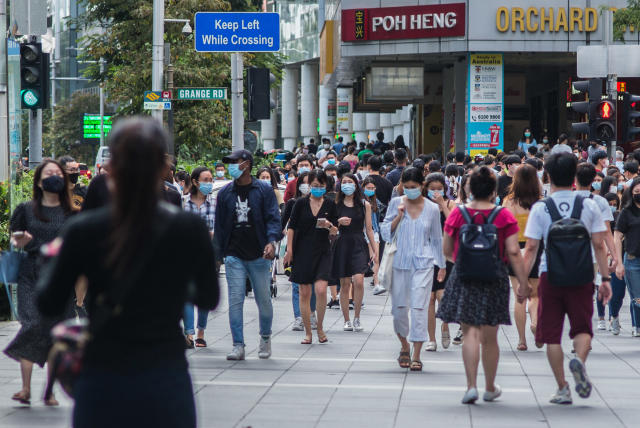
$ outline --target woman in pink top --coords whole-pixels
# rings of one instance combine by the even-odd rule
[[[497,342],[497,331],[500,324],[510,325],[509,304],[510,289],[506,261],[510,262],[519,280],[526,284],[527,280],[518,242],[518,224],[513,215],[507,210],[498,207],[499,211],[493,222],[497,229],[500,264],[496,273],[496,280],[487,282],[463,280],[458,273],[460,266],[456,263],[448,281],[437,315],[444,322],[461,324],[464,336],[463,355],[468,389],[462,401],[465,404],[472,404],[479,398],[476,385],[481,343],[486,386],[484,397],[484,401],[494,401],[501,393],[500,385],[494,384],[499,356],[499,348]],[[488,167],[484,166],[473,171],[469,179],[471,195],[464,206],[475,223],[479,222],[478,217],[483,217],[485,221],[496,208],[496,178]],[[461,212],[460,207],[456,207],[447,218],[444,229],[443,250],[447,259],[457,260],[460,229],[466,223]]]

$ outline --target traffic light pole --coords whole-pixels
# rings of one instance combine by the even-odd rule
[[[29,168],[36,168],[42,161],[42,109],[29,110]]]
[[[238,53],[231,53],[231,81],[232,103],[232,150],[244,149],[244,115],[243,92],[243,61],[242,54]]]
[[[4,181],[8,180],[10,173],[9,150],[9,136],[8,113],[8,71],[7,56],[6,23],[7,19],[6,12],[6,0],[0,0],[0,159],[2,160],[0,166],[0,180]]]
[[[617,99],[618,95],[617,88],[617,74],[608,74],[607,79],[607,91],[609,99],[612,102],[617,106]],[[614,114],[612,120],[613,118],[614,132],[614,137],[609,145],[609,158],[612,164],[615,164],[616,158],[615,158],[617,139],[617,114]],[[616,107],[616,112],[618,110]]]

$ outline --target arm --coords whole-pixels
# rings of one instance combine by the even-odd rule
[[[293,243],[295,231],[293,229],[289,228],[286,235],[287,239],[286,253],[285,254],[283,261],[283,265],[288,267],[291,263],[293,256]]]
[[[541,241],[537,239],[527,238],[527,239],[523,256],[524,260],[524,265],[525,275],[529,276],[534,265],[536,260],[540,242]]]
[[[528,281],[528,275],[525,269],[525,263],[523,262],[519,246],[517,234],[513,234],[505,239],[505,250],[519,283],[519,287],[517,293],[518,301],[521,302],[528,296],[531,290]]]
[[[387,242],[391,242],[393,233],[397,226],[397,222],[393,226],[393,222],[399,214],[398,209],[399,199],[394,198],[390,202],[384,221],[380,226],[380,232],[382,239]]]
[[[607,231],[594,233],[592,235],[592,242],[599,270],[602,273],[608,273],[607,252],[605,240],[606,239],[605,234],[610,233]],[[611,297],[610,281],[605,281],[603,278],[601,285],[598,290],[598,296],[602,301],[603,305],[607,304]]]
[[[442,279],[444,279],[444,274],[446,274],[446,260],[442,251],[443,245],[443,236],[440,221],[440,211],[434,208],[433,215],[432,214],[428,234],[429,241],[435,258],[435,264],[440,268],[443,273]]]
[[[613,261],[611,268],[606,271],[607,273],[615,271],[616,266],[621,263],[621,259],[618,256],[615,245],[614,240],[613,234],[611,232],[611,221],[605,221],[605,226],[606,224],[607,229],[605,237],[605,241],[606,247]]]
[[[614,239],[615,249],[619,262],[616,267],[616,276],[621,280],[624,276],[625,272],[623,260],[622,241],[624,237],[623,233],[617,230],[614,233]]]
[[[451,236],[447,233],[445,233],[443,237],[443,243],[442,247],[444,256],[448,259],[452,260],[453,257],[454,243],[453,237]]]
[[[194,224],[191,241],[195,244],[198,249],[192,252],[200,260],[193,264],[191,271],[193,274],[193,294],[188,298],[198,307],[211,310],[215,309],[219,302],[220,297],[220,293],[215,263],[211,263],[215,258],[213,245],[209,237],[207,225],[202,220],[198,219]]]
[[[371,206],[369,202],[365,201],[365,226],[367,238],[368,238],[370,247],[373,248],[374,256],[377,260],[378,255],[377,250],[373,244],[375,240],[372,227],[372,221]]]

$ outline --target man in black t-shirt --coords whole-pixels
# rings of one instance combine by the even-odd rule
[[[515,175],[515,172],[521,163],[521,158],[517,155],[508,155],[502,159],[506,169],[506,174],[498,177],[497,186],[497,195],[500,199],[501,204],[505,197],[508,193],[510,187],[513,181],[513,175]]]
[[[387,179],[379,174],[382,167],[382,160],[377,156],[373,156],[368,159],[367,164],[369,174],[368,176],[373,180],[376,187],[376,198],[385,205],[388,206],[393,190],[393,184]]]
[[[271,357],[271,330],[273,315],[270,286],[271,272],[271,263],[275,256],[276,244],[282,237],[279,207],[272,186],[255,179],[251,175],[253,160],[251,153],[245,150],[237,150],[222,160],[228,165],[228,173],[235,180],[219,191],[217,199],[214,241],[220,252],[224,256],[229,302],[229,319],[233,342],[233,349],[227,356],[227,360],[244,360],[243,309],[246,279],[250,278],[259,314],[260,339],[258,356],[263,359]]]

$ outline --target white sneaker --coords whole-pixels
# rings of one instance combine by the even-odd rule
[[[387,289],[379,284],[378,285],[374,287],[373,292],[374,295],[379,295],[384,293],[388,290],[385,290]]]
[[[425,351],[434,352],[437,350],[437,343],[434,341],[428,341],[425,347]]]
[[[317,330],[317,321],[316,314],[314,313],[312,313],[310,317],[310,322],[312,331],[313,330]]]
[[[553,394],[550,400],[550,403],[555,404],[572,404],[572,399],[568,383],[562,389],[558,389],[554,395]]]
[[[618,317],[614,317],[616,318],[612,318],[611,325],[611,330],[613,335],[619,335],[621,329],[620,322]]]
[[[363,327],[361,326],[360,319],[358,318],[354,318],[353,325],[353,329],[356,333],[357,332],[363,331]]]
[[[570,360],[569,367],[574,377],[576,384],[575,389],[581,398],[588,398],[592,390],[592,385],[588,376],[586,372],[586,368],[581,360],[577,358]]]
[[[351,321],[346,321],[343,328],[344,331],[353,331],[353,325]]]
[[[500,397],[502,391],[500,386],[496,384],[494,384],[494,391],[486,391],[483,395],[483,399],[485,402],[489,402],[493,401],[497,398]]]
[[[474,404],[475,402],[478,398],[478,392],[476,388],[472,388],[468,390],[467,391],[462,400],[462,404]]]
[[[259,350],[258,355],[260,359],[268,359],[271,355],[271,342],[270,337],[261,337],[260,339],[259,346]]]
[[[597,327],[598,330],[606,330],[606,321],[604,320],[598,320]]]
[[[640,337],[640,328],[635,327],[634,329],[632,326],[632,337]]]
[[[226,359],[228,360],[232,360],[237,361],[246,359],[245,358],[245,349],[244,345],[234,345],[232,350],[231,352],[227,354]]]
[[[303,331],[304,329],[304,327],[303,322],[301,317],[298,317],[296,318],[295,319],[292,327],[292,331]]]

